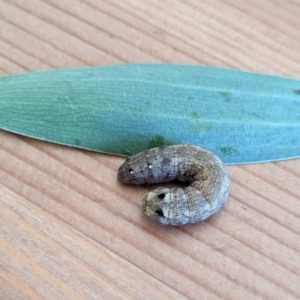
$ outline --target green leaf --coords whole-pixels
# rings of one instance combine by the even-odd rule
[[[154,64],[133,64],[94,68],[45,71],[4,77],[0,78],[0,125],[2,129],[38,139],[90,150],[127,156],[156,146],[185,143],[195,144],[214,152],[227,164],[261,162],[300,157],[300,81],[291,79],[229,70],[198,66]]]

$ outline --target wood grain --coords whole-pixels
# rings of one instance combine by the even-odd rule
[[[141,199],[152,187],[124,186],[117,181],[117,169],[124,159],[55,145],[0,131],[0,299],[200,299],[300,299],[300,159],[273,163],[228,167],[232,181],[232,189],[228,202],[220,212],[204,222],[179,228],[162,227],[153,223],[142,213]],[[130,62],[172,62],[210,65],[300,78],[300,0],[277,1],[189,0],[185,1],[89,0],[30,0],[0,0],[0,76],[44,69],[105,65]]]

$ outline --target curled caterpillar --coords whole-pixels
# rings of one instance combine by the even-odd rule
[[[151,184],[172,181],[176,179],[191,184],[185,188],[168,188],[160,187],[146,194],[143,200],[143,209],[146,215],[160,224],[183,225],[187,223],[193,223],[204,220],[220,210],[225,203],[228,197],[230,188],[230,181],[228,173],[219,158],[212,153],[196,146],[190,145],[175,145],[150,149],[128,158],[119,168],[118,180],[126,184]]]

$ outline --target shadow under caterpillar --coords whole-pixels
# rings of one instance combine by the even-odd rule
[[[212,153],[199,147],[192,145],[175,145],[155,148],[145,151],[128,158],[119,168],[118,180],[126,184],[135,184],[139,185],[147,183],[150,184],[173,181],[177,179],[183,182],[190,182],[190,185],[184,188],[168,188],[160,187],[146,194],[143,200],[143,209],[146,215],[160,224],[181,225],[203,221],[220,210],[227,200],[230,188],[230,182],[229,175],[220,159]]]

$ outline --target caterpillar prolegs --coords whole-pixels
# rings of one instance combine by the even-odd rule
[[[225,168],[220,159],[212,153],[196,146],[190,145],[175,145],[155,148],[145,151],[128,158],[119,168],[118,179],[125,184],[151,184],[172,181],[177,179],[183,182],[188,182],[191,184],[185,188],[168,188],[160,187],[146,194],[143,200],[143,209],[146,215],[160,224],[183,225],[187,223],[193,223],[204,220],[220,210],[227,200],[230,188],[230,181],[228,173]]]

